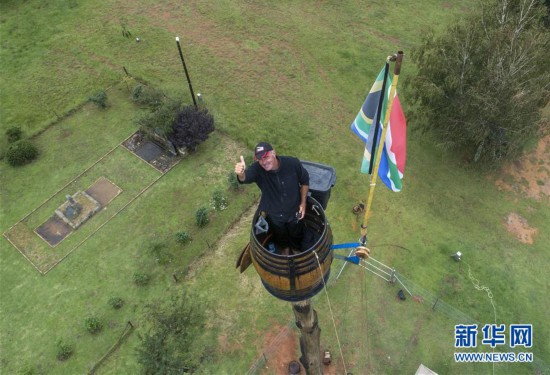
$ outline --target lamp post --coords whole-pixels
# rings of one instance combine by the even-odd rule
[[[186,66],[181,48],[179,40],[179,37],[176,37],[176,42],[178,49],[180,57],[184,70],[188,84],[192,98],[195,108],[198,109],[197,103],[195,97],[192,86],[190,78]]]

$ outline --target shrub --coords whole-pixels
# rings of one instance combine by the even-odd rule
[[[180,148],[184,147],[192,151],[201,143],[208,139],[208,134],[214,130],[214,120],[212,115],[205,109],[198,109],[193,106],[187,106],[178,112],[170,132],[167,134],[168,138],[175,146]]]
[[[228,174],[228,179],[227,177],[228,184],[230,189],[234,190],[238,190],[240,186],[236,173],[234,171],[230,171]]]
[[[101,331],[103,327],[103,323],[102,322],[99,318],[95,317],[92,316],[85,319],[85,326],[88,332],[92,334],[95,334]]]
[[[95,104],[100,108],[104,109],[107,105],[107,94],[104,90],[100,90],[93,95],[88,98],[89,101]]]
[[[111,307],[115,309],[119,309],[124,305],[124,301],[122,298],[118,297],[111,297],[108,302],[108,303]]]
[[[57,344],[57,354],[56,356],[59,361],[64,361],[68,359],[73,353],[73,346],[60,340]]]
[[[139,286],[146,286],[150,281],[150,275],[140,272],[135,272],[133,276],[133,280],[136,285]]]
[[[219,211],[223,210],[228,207],[228,202],[226,197],[224,193],[221,189],[216,189],[213,193],[211,202],[214,209]]]
[[[38,150],[35,145],[31,142],[27,140],[18,140],[10,145],[7,150],[6,155],[7,160],[10,165],[15,166],[20,166],[30,162],[38,156]]]
[[[162,104],[165,97],[164,93],[160,90],[148,87],[140,84],[134,87],[131,98],[133,102],[139,105],[147,106],[152,110],[158,109]]]
[[[162,300],[147,306],[144,317],[146,320],[144,326],[150,328],[138,336],[141,342],[137,350],[137,360],[141,365],[143,374],[191,374],[196,373],[201,363],[205,363],[207,354],[210,348],[205,345],[207,338],[206,322],[208,307],[197,297],[186,292],[180,297],[175,297],[168,301]]]
[[[5,133],[7,137],[8,142],[11,143],[15,142],[21,139],[22,135],[22,131],[20,127],[16,126],[7,129]]]
[[[184,245],[191,241],[192,239],[191,235],[186,231],[181,231],[176,233],[176,240],[179,244]]]
[[[172,126],[175,120],[177,112],[180,106],[179,102],[173,100],[169,100],[164,102],[157,108],[153,112],[145,114],[136,121],[143,131],[148,134],[155,133],[164,136],[171,132]]]
[[[197,226],[199,227],[203,227],[207,225],[209,223],[208,212],[209,211],[207,207],[200,207],[196,212],[195,217]]]

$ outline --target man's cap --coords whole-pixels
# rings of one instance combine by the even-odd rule
[[[265,142],[260,142],[262,143],[257,144],[255,148],[254,155],[256,161],[261,159],[265,157],[266,156],[268,152],[273,150],[273,148],[270,144]]]

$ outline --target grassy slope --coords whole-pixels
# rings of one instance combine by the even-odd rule
[[[185,7],[174,3],[72,3],[71,11],[64,11],[65,3],[52,1],[42,6],[60,22],[30,21],[33,4],[2,3],[2,40],[14,47],[2,47],[2,85],[27,94],[17,98],[2,90],[1,129],[22,122],[28,135],[44,128],[52,119],[81,102],[97,88],[108,86],[120,77],[121,67],[164,88],[169,94],[187,93],[172,36],[179,34],[196,91],[201,91],[218,121],[218,127],[250,147],[261,138],[273,142],[280,151],[335,166],[338,174],[328,213],[338,243],[357,238],[357,224],[349,209],[366,195],[367,178],[357,174],[361,144],[346,130],[386,55],[399,47],[407,52],[419,39],[425,24],[442,25],[462,10],[437,1],[401,2],[391,9],[381,2],[342,5],[301,3],[279,4],[197,1]],[[548,282],[542,275],[549,264],[542,250],[549,237],[542,229],[533,246],[522,245],[506,233],[501,223],[508,212],[516,211],[541,230],[550,219],[548,206],[498,193],[489,180],[455,164],[454,159],[411,130],[405,190],[397,195],[378,187],[370,230],[371,244],[392,243],[411,249],[375,248],[375,257],[393,266],[416,283],[441,294],[443,299],[483,323],[492,323],[492,309],[486,297],[472,288],[465,265],[450,262],[449,254],[460,248],[478,280],[492,289],[498,316],[504,323],[529,322],[535,324],[535,354],[547,361],[549,333],[542,314],[549,306],[540,293]],[[189,175],[211,167],[214,144],[209,140],[187,167],[181,164],[150,192],[43,279],[2,238],[2,367],[12,372],[44,361],[56,374],[89,367],[117,336],[126,320],[139,319],[140,307],[154,296],[177,292],[168,272],[155,268],[155,283],[146,290],[135,290],[129,282],[132,272],[152,261],[139,251],[154,234],[166,236],[178,229],[182,214],[166,196],[191,205],[207,199],[208,191],[189,193]],[[490,371],[489,365],[455,365],[452,359],[453,327],[460,322],[431,313],[427,306],[394,302],[395,289],[355,269],[334,287],[333,305],[350,307],[339,312],[339,334],[357,374],[368,368],[377,373],[411,373],[421,361],[441,373],[462,373],[474,370]],[[262,333],[275,324],[285,324],[291,316],[287,305],[266,296],[251,270],[241,279],[232,269],[233,260],[247,235],[242,234],[228,244],[227,263],[205,268],[192,283],[214,305],[213,311],[226,317],[217,334],[229,336],[230,349],[220,350],[209,371],[244,372],[257,355]],[[132,109],[120,109],[120,119],[107,122],[108,131],[86,134],[94,125],[73,124],[75,138],[62,143],[63,121],[36,140],[45,150],[57,144],[67,150],[59,161],[56,153],[44,151],[39,161],[19,170],[3,169],[9,183],[2,186],[3,231],[127,135]],[[138,339],[134,334],[104,370],[114,374],[122,368],[133,374],[136,367],[132,351]],[[102,336],[88,337],[80,325],[86,311],[100,311],[113,326]],[[76,356],[64,365],[55,365],[55,340],[60,336],[78,342]],[[327,345],[337,352],[323,295],[315,297]],[[104,300],[119,290],[130,302],[121,313],[109,311]],[[44,30],[40,45],[29,45],[24,28]],[[194,249],[178,257],[178,265],[185,265],[203,250],[195,241]],[[530,372],[527,366],[515,365],[496,366],[497,373]],[[120,37],[121,21],[143,42],[139,43]],[[9,48],[19,48],[21,55],[16,61],[6,60]],[[232,168],[230,152],[219,169]],[[405,64],[404,77],[414,68]],[[87,108],[95,121],[99,113]],[[48,32],[48,27],[58,27],[58,33]],[[220,232],[220,222],[209,230]],[[151,214],[145,219],[140,210]]]

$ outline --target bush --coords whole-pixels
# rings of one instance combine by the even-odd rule
[[[164,93],[160,90],[155,89],[140,84],[135,87],[132,93],[132,97],[131,98],[133,102],[139,105],[147,106],[152,110],[158,109],[162,104],[165,97]]]
[[[214,120],[212,115],[205,109],[197,109],[193,106],[187,106],[178,112],[170,132],[167,135],[168,139],[177,147],[180,148],[184,147],[192,151],[201,143],[208,139],[208,134],[214,130]]]
[[[57,345],[57,354],[56,356],[59,361],[64,361],[68,359],[73,353],[73,346],[69,344],[65,343],[60,340]]]
[[[21,139],[22,135],[22,131],[20,127],[15,126],[7,129],[5,133],[7,137],[8,142],[11,143],[15,142]]]
[[[7,150],[6,155],[7,160],[10,165],[15,166],[20,166],[30,162],[36,158],[38,154],[38,150],[35,145],[31,142],[27,140],[18,140],[10,145]]]
[[[140,272],[135,272],[133,276],[133,280],[136,285],[139,286],[146,286],[150,281],[150,275]]]
[[[144,115],[137,120],[137,123],[146,134],[156,133],[162,136],[165,136],[170,133],[176,117],[177,111],[179,110],[180,106],[179,102],[173,100],[169,100],[164,102],[152,112]]]
[[[107,94],[104,90],[100,90],[93,95],[88,98],[89,101],[97,105],[98,107],[103,109],[106,108],[107,104],[106,105],[107,99]]]
[[[179,244],[184,245],[191,241],[192,239],[191,235],[186,231],[181,231],[176,233],[176,240]]]
[[[103,327],[103,323],[102,322],[99,318],[95,317],[87,317],[85,321],[85,326],[88,332],[92,334],[95,334],[101,331]]]
[[[226,197],[224,193],[221,189],[216,189],[213,193],[211,202],[214,209],[220,211],[226,209],[228,205],[228,202]]]
[[[238,190],[240,186],[236,173],[234,171],[230,171],[228,174],[228,179],[227,177],[228,184],[230,189],[234,190]]]
[[[197,227],[202,227],[206,226],[209,222],[208,213],[209,211],[207,207],[200,207],[196,212],[195,216]]]
[[[115,309],[119,309],[124,305],[124,301],[122,298],[118,297],[111,297],[108,302],[108,303],[111,307]]]
[[[137,350],[137,360],[141,365],[143,374],[189,374],[196,373],[201,363],[205,361],[209,349],[205,344],[209,339],[206,333],[211,331],[205,329],[208,307],[196,296],[185,293],[180,297],[174,298],[168,301],[162,300],[147,306],[144,316],[146,320],[144,326],[149,327],[148,331],[138,336],[141,342]]]

